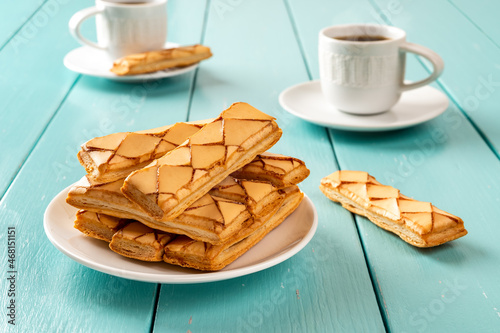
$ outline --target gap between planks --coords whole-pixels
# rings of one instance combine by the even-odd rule
[[[456,107],[458,110],[472,126],[494,155],[500,160],[500,151],[497,151],[492,143],[472,118],[469,117],[469,116],[461,106],[458,100],[456,100],[448,89],[444,85],[441,81],[441,78],[435,81],[437,84]],[[379,16],[387,25],[395,26],[381,11],[381,9],[375,1],[376,0],[368,0]],[[472,21],[457,7],[450,1],[447,1],[459,12],[469,21],[491,41],[490,37]],[[428,74],[432,74],[432,70],[423,62],[421,58],[417,56],[416,58],[417,60]],[[498,45],[492,41],[494,45],[498,47]]]
[[[159,298],[161,290],[161,284],[157,284],[157,287],[155,295],[154,304],[152,313],[152,317],[150,323],[150,328],[149,332],[151,333],[154,332],[154,328],[155,324],[157,310],[158,308]]]
[[[0,46],[0,53],[11,41],[24,27],[41,9],[45,4],[49,0],[44,0],[33,12],[30,16],[26,18],[26,19],[19,27],[19,28],[14,31],[11,36],[8,37],[4,44]]]
[[[488,34],[473,20],[457,5],[451,0],[448,0],[448,3],[452,6],[473,25],[477,28],[476,29],[483,33],[486,38],[491,42],[498,48],[500,49],[500,45],[492,38],[491,38],[489,34]]]
[[[354,213],[351,213],[352,219],[355,225],[357,234],[359,239],[365,263],[376,299],[377,303],[384,327],[386,332],[390,332],[384,306],[384,301],[381,296],[380,290],[376,286],[376,277],[373,275],[366,251],[358,224]],[[309,81],[313,79],[305,55],[305,51],[303,45],[299,36],[293,13],[289,4],[289,0],[283,0],[285,5],[296,40],[306,69]],[[327,128],[325,128],[326,133],[332,150],[337,169],[342,170],[335,150],[332,131]],[[299,292],[297,289],[297,298],[299,298]],[[380,12],[376,8],[377,14]]]
[[[17,170],[13,176],[9,181],[3,193],[0,193],[0,204],[4,196],[8,191],[17,177],[20,171],[36,147],[50,125],[59,111],[62,107],[69,95],[82,75],[80,73],[73,82],[59,104],[55,109],[55,110],[38,136],[32,146],[28,151],[19,166]]]

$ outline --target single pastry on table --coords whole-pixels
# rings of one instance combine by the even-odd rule
[[[134,75],[154,72],[171,68],[188,66],[209,58],[212,56],[210,48],[202,45],[196,44],[198,45],[187,46],[147,52],[129,55],[116,60],[113,65],[110,71],[120,76],[127,75]]]
[[[127,198],[139,205],[147,214],[158,220],[170,220],[180,215],[183,211],[231,173],[249,163],[258,155],[269,149],[280,139],[282,132],[274,118],[254,108],[248,104],[239,102],[232,105],[220,114],[216,119],[188,138],[185,142],[162,157],[154,161],[144,168],[131,173],[125,180],[121,190]]]
[[[323,178],[321,182],[320,189],[327,197],[333,201],[341,203],[343,207],[354,213],[364,216],[380,227],[396,234],[405,241],[412,245],[419,247],[433,247],[466,235],[467,231],[464,227],[462,219],[437,208],[428,202],[418,201],[404,195],[400,194],[399,190],[390,186],[383,185],[366,172],[341,170]]]

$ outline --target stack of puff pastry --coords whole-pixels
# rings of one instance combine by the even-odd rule
[[[208,271],[220,270],[243,254],[283,221],[300,205],[304,195],[296,185],[309,175],[309,171],[301,159],[266,152],[280,139],[282,132],[273,118],[245,103],[235,103],[216,118],[201,121],[181,123],[145,131],[117,133],[92,139],[84,144],[77,157],[88,172],[81,180],[73,185],[68,194],[67,203],[80,209],[76,214],[75,228],[88,236],[109,242],[110,249],[123,256],[145,261],[162,261],[172,264]]]

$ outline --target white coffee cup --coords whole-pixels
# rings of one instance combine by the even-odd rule
[[[401,29],[392,26],[357,24],[326,27],[319,32],[319,63],[322,92],[326,99],[339,110],[349,113],[366,115],[380,113],[388,110],[398,102],[402,92],[426,85],[437,79],[444,69],[444,64],[440,56],[433,51],[423,46],[406,42],[406,33]],[[409,84],[404,83],[405,64],[406,52],[412,52],[428,59],[434,67],[433,73],[428,78]],[[357,41],[338,39],[343,37],[351,40],[353,36],[362,36],[381,37],[385,39],[372,41]]]
[[[96,0],[95,7],[86,8],[73,15],[69,22],[69,28],[71,33],[80,43],[106,52],[111,60],[113,60],[131,54],[161,49],[163,48],[166,42],[167,32],[167,15],[166,6],[167,0],[151,0],[147,2],[138,2],[132,3],[128,1],[123,3],[99,0]],[[80,32],[81,23],[95,14],[96,18],[97,43],[91,41],[82,36]]]

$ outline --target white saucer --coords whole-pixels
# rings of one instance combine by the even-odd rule
[[[416,125],[432,119],[440,115],[447,109],[449,102],[445,94],[435,88],[427,86],[412,90],[403,93],[398,103],[388,111],[380,114],[363,116],[350,114],[339,111],[326,101],[322,93],[319,81],[310,81],[287,88],[280,94],[279,101],[282,107],[288,112],[309,122],[331,128],[354,131],[382,131],[400,129]]]
[[[136,280],[158,283],[181,284],[187,284],[209,282],[224,280],[246,275],[263,270],[278,264],[293,256],[306,246],[313,236],[317,228],[318,220],[316,210],[311,200],[305,195],[299,207],[278,226],[244,254],[222,270],[214,272],[204,272],[172,265],[161,262],[156,263],[144,262],[124,257],[110,250],[106,242],[87,237],[73,227],[75,216],[77,209],[69,205],[65,202],[70,186],[59,193],[48,206],[44,215],[44,229],[48,238],[57,249],[75,261],[95,270],[116,276]]]
[[[118,81],[133,82],[160,79],[168,77],[180,75],[194,70],[198,65],[198,63],[185,67],[168,69],[151,73],[126,76],[119,76],[109,71],[111,70],[113,61],[108,58],[104,51],[101,51],[88,46],[83,46],[69,52],[64,59],[64,65],[69,69],[75,72],[92,76],[105,78]],[[165,46],[165,48],[169,48],[178,47],[178,44],[168,42]]]

